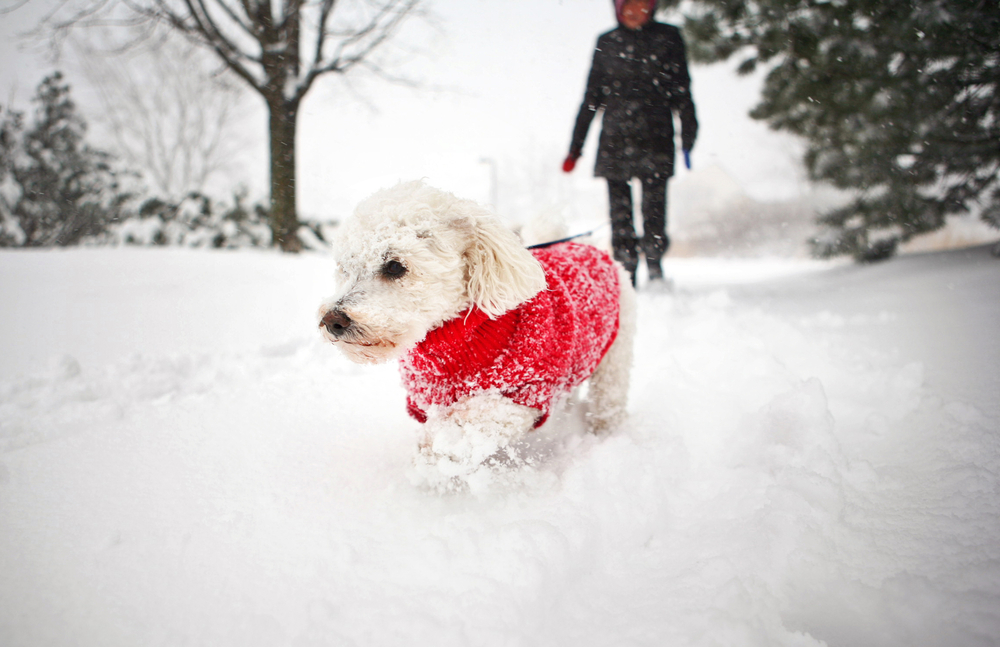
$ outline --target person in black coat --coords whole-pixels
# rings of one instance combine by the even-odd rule
[[[689,153],[695,142],[698,126],[692,97],[684,42],[677,27],[652,20],[656,0],[615,0],[616,12],[620,26],[598,38],[584,98],[576,121],[569,153],[563,165],[564,172],[572,171],[581,153],[589,127],[598,110],[604,110],[595,175],[606,178],[608,184],[614,256],[631,274],[634,285],[639,251],[634,225],[630,179],[641,179],[644,234],[640,244],[652,280],[662,279],[661,259],[669,246],[666,224],[667,181],[674,174],[674,112],[679,116],[684,157],[689,168]]]

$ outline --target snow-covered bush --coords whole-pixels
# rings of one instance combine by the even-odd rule
[[[259,204],[249,208],[245,205],[246,191],[235,193],[232,206],[223,205],[202,194],[192,193],[177,202],[168,202],[155,197],[146,200],[135,215],[111,226],[106,233],[95,241],[99,243],[150,246],[178,246],[219,248],[264,247],[271,245],[271,232],[267,222],[267,213]]]
[[[178,202],[168,202],[158,198],[147,199],[140,207],[137,213],[109,227],[105,234],[92,240],[94,244],[153,246],[181,246],[201,248],[229,248],[268,247],[272,245],[272,235],[268,220],[268,212],[261,204],[247,205],[247,190],[241,187],[233,196],[232,204],[222,203],[200,193],[190,193]],[[337,222],[300,219],[301,226],[298,235],[306,249],[324,250],[332,230]]]

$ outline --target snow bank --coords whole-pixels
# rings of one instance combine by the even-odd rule
[[[526,465],[478,494],[437,495],[414,486],[416,425],[406,417],[396,368],[352,366],[318,340],[312,316],[333,271],[322,257],[287,258],[261,253],[195,253],[178,250],[76,250],[66,253],[0,253],[2,302],[17,304],[0,316],[0,644],[447,645],[992,645],[1000,638],[1000,438],[1000,422],[976,401],[942,395],[926,365],[867,341],[912,323],[891,310],[844,313],[781,301],[797,291],[771,279],[758,292],[737,290],[720,264],[710,282],[680,261],[670,266],[682,289],[674,295],[642,295],[629,429],[604,439],[586,435],[577,409],[569,402],[521,449]],[[849,279],[824,269],[796,279],[820,292]],[[872,279],[865,288],[875,294],[896,284]]]

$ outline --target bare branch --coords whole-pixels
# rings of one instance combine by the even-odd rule
[[[329,73],[338,73],[343,74],[371,55],[377,48],[390,38],[401,23],[419,4],[421,0],[394,0],[386,3],[367,25],[341,41],[338,45],[336,52],[328,62],[316,65],[311,68],[299,88],[299,97],[303,96],[319,76]],[[376,34],[361,49],[350,56],[345,57],[344,53],[350,46],[359,43],[372,34]],[[323,38],[322,31],[319,38]]]
[[[331,62],[331,64],[341,59],[343,52],[349,47],[362,40],[370,34],[374,32],[384,17],[389,14],[393,7],[397,4],[397,0],[391,2],[387,2],[373,19],[363,28],[344,35],[342,40],[338,46]]]
[[[248,17],[251,17],[253,25],[256,31],[253,35],[259,39],[263,32],[267,31],[273,28],[272,15],[272,8],[269,0],[259,0],[255,3],[250,0],[241,0],[244,11]]]
[[[245,52],[240,51],[218,28],[205,9],[201,0],[183,0],[188,10],[188,17],[177,13],[165,5],[164,0],[155,0],[158,10],[153,10],[155,15],[168,21],[170,25],[196,42],[213,50],[225,63],[232,70],[258,92],[264,92],[264,84],[241,62],[245,60],[259,64],[260,60]],[[186,18],[190,19],[195,24],[190,24]]]
[[[235,24],[247,34],[253,38],[258,39],[259,30],[256,28],[255,17],[247,11],[247,20],[240,16],[223,0],[216,0],[216,3],[230,19]],[[199,4],[206,15],[208,15],[208,10],[204,5],[204,3],[199,0]]]
[[[320,18],[318,22],[314,54],[310,65],[310,69],[315,69],[320,66],[322,59],[322,53],[325,40],[325,26],[336,4],[336,0],[322,0],[320,12]]]
[[[12,6],[0,9],[0,15],[5,15],[14,11],[20,8],[29,2],[31,0],[21,0],[14,3]]]

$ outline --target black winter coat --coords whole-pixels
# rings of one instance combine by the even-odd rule
[[[684,42],[677,27],[651,21],[637,31],[621,27],[599,36],[583,102],[574,128],[570,154],[580,156],[589,126],[598,110],[604,111],[595,175],[612,179],[627,180],[633,178],[667,178],[672,177],[675,157],[673,112],[680,114],[682,147],[689,150],[694,146],[698,126],[692,97]]]

